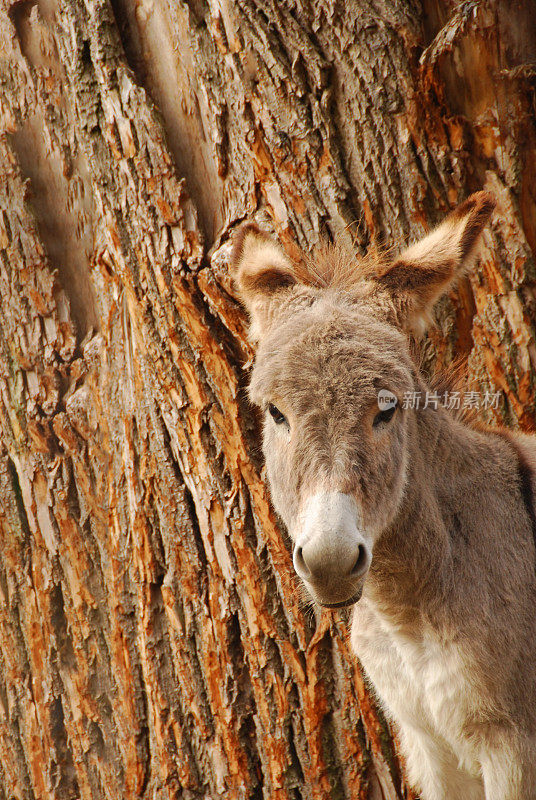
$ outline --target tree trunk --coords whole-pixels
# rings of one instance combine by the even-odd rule
[[[479,269],[442,303],[426,348],[427,362],[445,364],[461,354],[476,388],[500,392],[501,402],[487,419],[534,428],[536,185],[534,98],[536,3],[379,0],[219,0],[0,0],[0,295],[0,505],[0,798],[24,799],[305,798],[409,798],[388,729],[350,652],[344,614],[305,613],[292,572],[288,543],[274,516],[262,478],[257,420],[246,399],[247,365],[252,356],[226,267],[231,229],[247,216],[274,230],[288,249],[335,237],[364,250],[372,239],[398,244],[420,235],[469,192],[483,187],[495,194],[498,208]]]

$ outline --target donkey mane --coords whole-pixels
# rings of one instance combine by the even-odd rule
[[[378,277],[389,267],[394,248],[380,248],[375,245],[371,246],[366,254],[362,255],[350,248],[341,244],[323,243],[313,249],[311,254],[300,253],[298,257],[292,260],[297,275],[302,282],[316,288],[331,288],[351,294],[355,292],[356,283]]]

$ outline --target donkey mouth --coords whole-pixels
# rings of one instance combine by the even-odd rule
[[[336,609],[346,607],[353,605],[359,601],[362,595],[363,587],[359,587],[361,588],[352,596],[347,600],[335,603],[331,603],[319,602],[322,607],[328,609]]]

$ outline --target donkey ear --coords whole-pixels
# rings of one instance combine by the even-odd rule
[[[250,315],[253,329],[258,333],[268,313],[268,305],[284,290],[293,286],[298,282],[291,263],[274,240],[252,223],[243,223],[235,235],[230,261],[230,270],[239,291],[240,296]]]
[[[276,243],[270,236],[253,223],[245,223],[240,226],[235,236],[230,262],[231,272],[238,287],[242,298],[247,306],[260,295],[268,298],[275,293],[290,286],[294,285],[297,281],[290,262]]]
[[[376,280],[390,292],[402,314],[402,322],[415,333],[422,334],[435,303],[465,271],[471,268],[478,250],[477,246],[481,234],[489,219],[496,204],[494,198],[486,192],[479,192],[474,194],[447,216],[443,223],[418,242],[406,249]]]

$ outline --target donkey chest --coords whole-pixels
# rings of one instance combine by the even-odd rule
[[[392,627],[366,602],[356,607],[352,627],[352,644],[387,711],[399,725],[409,727],[445,741],[456,753],[461,761],[471,761],[463,736],[464,725],[471,712],[470,703],[474,693],[470,690],[467,669],[459,649],[455,646],[447,647],[430,638],[416,640],[400,634]]]

